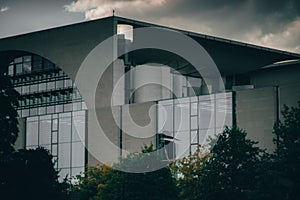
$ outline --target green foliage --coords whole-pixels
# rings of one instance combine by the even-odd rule
[[[113,169],[107,164],[103,164],[101,165],[91,166],[86,169],[85,173],[80,175],[76,176],[76,184],[72,186],[71,191],[72,194],[77,196],[81,199],[85,200],[89,199],[92,199],[97,196],[100,189],[100,188],[104,186],[104,183],[106,183],[108,178],[108,173]]]
[[[2,197],[6,197],[8,199],[67,199],[67,195],[64,191],[62,185],[58,181],[58,176],[57,172],[54,168],[54,165],[52,161],[52,157],[48,151],[42,148],[38,148],[34,150],[21,150],[12,154],[9,160],[5,160],[1,159],[1,163],[0,167],[1,173],[1,179],[0,177],[1,184],[0,189]]]
[[[256,185],[256,179],[258,174],[257,165],[260,162],[262,150],[255,146],[256,142],[246,139],[246,132],[236,127],[229,129],[227,126],[224,131],[220,135],[215,145],[211,151],[211,156],[204,165],[202,169],[202,175],[199,182],[200,195],[200,199],[207,200],[221,199],[225,200],[240,199],[251,199],[252,193],[255,189]]]
[[[282,113],[283,121],[275,125],[274,130],[275,140],[275,144],[277,144],[277,148],[275,154],[271,156],[262,163],[263,171],[259,180],[258,185],[258,189],[257,193],[260,198],[266,200],[270,199],[275,200],[294,200],[299,199],[300,193],[300,124],[300,102],[297,108],[293,107],[289,108],[285,105]]]
[[[0,77],[0,156],[6,156],[14,151],[14,147],[13,146],[15,143],[18,136],[18,128],[17,113],[15,109],[18,105],[18,99],[19,95],[14,89],[9,78],[1,76]]]
[[[112,168],[107,165],[99,165],[95,167],[90,167],[86,172],[84,177],[79,177],[79,181],[74,190],[78,192],[81,199],[116,200],[133,200],[138,199],[148,200],[162,199],[171,200],[177,199],[177,188],[173,177],[169,168],[164,168],[152,172],[142,173],[128,173],[117,170],[115,168],[129,169],[139,162],[140,163],[147,163],[144,165],[140,165],[147,167],[149,163],[145,162],[148,158],[147,158],[153,150],[152,144],[150,147],[145,146],[141,153],[136,153],[130,154],[125,158],[120,160],[120,163]]]
[[[200,195],[199,186],[200,177],[202,176],[202,169],[205,163],[209,158],[212,155],[200,146],[199,147],[195,153],[174,162],[170,167],[177,178],[177,183],[180,190],[179,195],[180,198],[184,200],[194,200],[198,199]]]

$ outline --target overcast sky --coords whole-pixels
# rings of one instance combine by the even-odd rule
[[[196,32],[270,47],[300,53],[300,0],[190,0],[73,0],[0,0],[0,38],[13,35],[69,24],[94,19],[100,18],[112,15],[113,8],[116,15],[120,16],[178,28],[185,29]]]

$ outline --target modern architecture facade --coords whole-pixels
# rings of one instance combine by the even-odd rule
[[[73,176],[84,170],[85,165],[93,165],[100,162],[117,162],[118,157],[140,151],[142,146],[153,144],[158,148],[163,147],[162,135],[169,144],[165,146],[168,159],[178,158],[192,152],[209,137],[221,132],[225,125],[229,126],[236,125],[246,130],[249,138],[259,141],[260,146],[270,151],[274,150],[272,130],[274,123],[280,119],[280,111],[283,105],[295,106],[300,99],[300,54],[272,49],[156,25],[114,16],[106,18],[0,39],[0,64],[1,74],[12,78],[13,85],[20,94],[19,121],[20,134],[16,146],[20,148],[34,148],[41,145],[51,152],[62,177],[66,175]],[[217,66],[219,77],[204,77],[189,60],[171,52],[148,46],[142,49],[136,48],[148,37],[135,32],[135,29],[149,27],[178,33],[190,38],[203,47]],[[117,57],[107,66],[103,66],[101,61],[89,60],[94,51],[106,41],[106,50],[98,55],[99,59]],[[102,71],[95,87],[95,96],[88,95],[91,89],[83,85],[87,82],[93,84],[93,73],[81,69],[88,65],[92,72]],[[97,130],[91,122],[95,115],[102,129]],[[171,43],[187,48],[180,41],[172,40]],[[85,78],[76,82],[79,73]],[[193,52],[193,57],[197,56],[199,52]],[[127,53],[118,55],[119,50]],[[172,138],[167,140],[165,136]]]

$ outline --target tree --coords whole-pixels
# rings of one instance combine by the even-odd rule
[[[18,100],[19,94],[13,87],[11,83],[11,81],[8,77],[0,76],[0,131],[0,157],[7,156],[14,151],[14,145],[18,136],[18,128],[17,113],[15,109],[18,105]]]
[[[120,160],[120,162],[111,168],[104,165],[98,165],[96,171],[94,167],[92,171],[98,173],[92,173],[88,170],[84,177],[79,179],[79,184],[75,187],[79,188],[80,196],[90,190],[92,196],[85,195],[83,199],[114,200],[133,200],[137,199],[150,200],[160,199],[171,200],[177,199],[178,192],[175,181],[169,168],[165,167],[155,171],[143,173],[127,173],[122,171],[116,170],[116,168],[131,167],[137,163],[143,163],[153,150],[153,145],[144,148],[141,153],[136,153],[130,154],[125,158]],[[97,192],[95,195],[95,190],[97,187]]]
[[[206,151],[203,147],[199,146],[196,151],[192,154],[188,155],[188,156],[174,162],[170,167],[172,170],[177,180],[178,187],[180,191],[179,192],[179,197],[184,200],[195,200],[199,198],[200,194],[199,185],[200,178],[202,175],[202,169],[205,163],[209,158],[211,155],[210,153]]]
[[[52,161],[52,157],[48,151],[42,148],[36,148],[38,149],[24,150],[20,150],[17,152],[13,153],[13,158],[7,162],[2,163],[1,169],[2,171],[4,167],[4,174],[1,170],[1,197],[5,197],[9,199],[67,199],[67,194],[64,190],[63,185],[58,182],[58,172],[54,169],[54,165]]]
[[[215,145],[211,151],[211,156],[204,165],[202,169],[202,175],[199,182],[200,198],[204,200],[213,200],[221,199],[225,200],[242,199],[251,199],[256,186],[256,180],[258,173],[256,165],[260,162],[262,150],[254,146],[257,142],[246,139],[246,132],[236,127],[228,128],[227,126],[224,131],[220,135]]]
[[[273,133],[275,137],[274,141],[277,146],[276,150],[274,154],[269,156],[269,159],[262,163],[263,169],[261,176],[258,183],[258,189],[257,193],[260,198],[266,200],[294,200],[299,199],[300,193],[300,124],[300,103],[298,103],[298,107],[292,107],[290,108],[285,105],[282,112],[283,121],[275,124]]]

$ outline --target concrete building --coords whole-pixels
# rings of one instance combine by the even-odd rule
[[[144,144],[159,147],[161,133],[177,138],[166,147],[169,159],[180,157],[194,151],[199,144],[205,143],[207,137],[221,132],[225,125],[231,126],[235,124],[247,131],[249,138],[259,141],[259,145],[270,151],[274,150],[272,130],[274,123],[280,119],[280,111],[283,105],[295,106],[300,99],[300,54],[272,49],[156,25],[114,16],[110,17],[16,36],[0,39],[0,74],[11,77],[15,87],[21,94],[19,111],[19,124],[20,132],[16,148],[33,148],[40,146],[47,148],[57,160],[56,165],[62,177],[66,175],[73,176],[84,170],[86,164],[93,165],[100,162],[116,162],[119,156],[124,156],[131,152],[138,152]],[[191,39],[205,49],[209,59],[202,57],[203,51],[196,51],[185,43],[186,37]],[[189,51],[186,58],[175,53],[156,47],[165,42],[170,48]],[[197,66],[205,71],[199,71],[187,57],[193,59],[198,57],[204,61]],[[218,70],[204,67],[210,63],[216,64]],[[96,117],[101,130],[91,121]],[[94,81],[96,74],[102,75]],[[158,42],[150,39],[157,38]],[[214,77],[213,72],[219,75]]]

